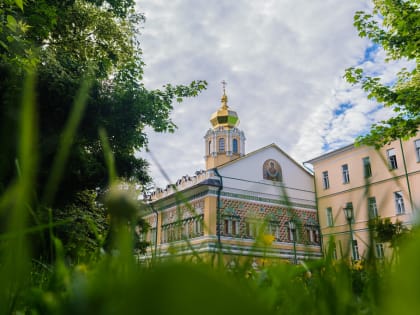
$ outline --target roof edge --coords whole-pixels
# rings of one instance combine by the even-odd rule
[[[353,143],[348,145],[334,150],[323,154],[307,161],[303,162],[305,165],[305,163],[312,164],[320,161],[327,158],[338,154],[352,149],[355,148],[355,144]]]

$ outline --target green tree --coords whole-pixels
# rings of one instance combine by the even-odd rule
[[[66,256],[77,261],[87,261],[98,258],[100,251],[104,244],[108,233],[109,223],[107,219],[107,213],[103,205],[97,202],[97,192],[87,190],[76,193],[72,203],[67,205],[62,208],[58,208],[54,209],[54,219],[57,224],[55,228],[55,233],[60,240],[66,245],[64,249]]]
[[[398,73],[394,83],[386,85],[380,82],[380,78],[366,75],[361,68],[350,68],[346,70],[345,77],[349,83],[358,84],[368,93],[368,98],[374,99],[386,107],[390,107],[396,113],[393,117],[387,120],[374,124],[368,134],[357,138],[359,142],[379,148],[385,144],[399,138],[408,138],[416,134],[420,124],[420,0],[372,0],[374,5],[372,13],[360,11],[355,13],[354,24],[359,32],[359,36],[368,38],[375,44],[380,46],[385,50],[388,60],[411,60],[415,66],[411,69],[403,69]]]
[[[377,218],[371,223],[373,228],[375,232],[375,237],[378,242],[383,243],[390,243],[390,247],[398,248],[401,242],[406,236],[409,231],[407,227],[404,226],[398,219],[395,223],[391,222],[390,218]]]
[[[80,193],[98,189],[104,192],[109,181],[102,144],[98,134],[99,129],[104,128],[115,162],[116,172],[122,179],[144,183],[150,180],[147,171],[147,161],[135,157],[135,152],[144,148],[147,143],[146,126],[158,132],[172,132],[177,128],[170,116],[175,101],[181,102],[183,98],[195,96],[206,87],[205,81],[195,81],[188,85],[166,85],[160,90],[147,90],[142,82],[143,62],[138,34],[145,17],[134,11],[134,0],[38,0],[25,2],[23,11],[19,1],[6,1],[0,4],[0,111],[2,115],[0,119],[0,194],[8,187],[18,175],[17,136],[20,98],[22,94],[22,82],[26,72],[35,68],[37,76],[36,85],[39,157],[36,187],[32,187],[40,212],[38,217],[45,217],[44,209],[53,208],[53,218],[66,222],[65,212],[74,220],[73,210],[78,207],[82,209],[94,204],[90,202],[80,203]],[[60,181],[51,181],[52,171],[62,140],[63,129],[70,117],[80,88],[88,80],[90,87],[85,106],[79,110],[84,112],[73,137],[66,140],[72,145],[66,163],[61,169]]]
[[[148,162],[134,157],[134,153],[147,145],[147,136],[143,130],[148,126],[159,132],[173,132],[176,127],[170,117],[174,100],[181,101],[185,97],[196,96],[207,84],[201,80],[188,85],[173,86],[169,84],[158,90],[147,90],[142,83],[143,64],[137,32],[143,21],[143,16],[134,11],[134,2],[129,0],[112,1],[94,0],[89,1],[75,0],[64,1],[52,0],[42,0],[35,2],[28,2],[23,11],[10,3],[7,10],[16,22],[27,21],[30,26],[21,39],[32,45],[39,61],[37,72],[38,115],[40,136],[39,146],[41,155],[40,159],[38,196],[42,196],[57,149],[61,131],[68,118],[83,77],[92,70],[94,79],[88,98],[85,114],[78,129],[56,201],[66,203],[77,191],[106,186],[107,176],[98,129],[105,128],[116,162],[117,173],[122,177],[146,182],[149,178],[146,171]],[[5,114],[2,123],[2,143],[7,150],[1,151],[0,182],[5,186],[16,175],[15,166],[14,130],[17,123],[17,111],[21,93],[21,81],[25,69],[12,61],[18,57],[25,57],[22,51],[3,48],[1,52],[3,57],[0,64],[0,110]]]

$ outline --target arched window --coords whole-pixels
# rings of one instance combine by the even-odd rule
[[[225,150],[225,140],[224,138],[220,138],[219,141],[219,152],[224,152]]]
[[[238,141],[237,139],[233,139],[232,147],[233,151],[233,153],[238,153]]]
[[[211,147],[211,143],[212,145],[211,139],[208,143],[208,155],[211,155],[212,152]]]

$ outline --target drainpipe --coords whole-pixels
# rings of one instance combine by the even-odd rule
[[[401,138],[399,139],[400,145],[400,146],[402,154],[404,169],[407,185],[408,192],[409,196],[411,211],[413,212],[414,210],[412,197],[410,185],[407,169],[405,156],[404,152]]]
[[[221,239],[220,235],[221,233],[220,229],[221,225],[220,223],[221,215],[220,211],[221,205],[220,195],[223,188],[223,181],[222,177],[218,171],[218,169],[217,168],[213,168],[213,170],[218,178],[220,179],[220,185],[218,186],[217,197],[216,219],[216,230],[218,246],[219,250],[221,249]]]
[[[320,216],[319,212],[318,201],[318,197],[316,185],[315,171],[313,169],[313,175],[314,189],[315,199],[316,215],[318,223],[317,230],[318,228],[320,247],[321,253],[323,256],[324,252],[324,246],[323,233],[322,235],[321,229],[319,217]],[[303,164],[306,168],[306,169],[310,170],[311,169],[304,164],[309,164],[310,163],[304,162]]]

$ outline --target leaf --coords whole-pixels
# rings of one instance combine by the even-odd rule
[[[7,27],[13,31],[15,32],[17,27],[17,22],[15,18],[11,15],[7,15],[7,23],[8,21]]]
[[[6,50],[8,50],[8,46],[2,41],[0,39],[0,46],[1,46]]]
[[[23,11],[23,0],[15,0],[15,4]]]

